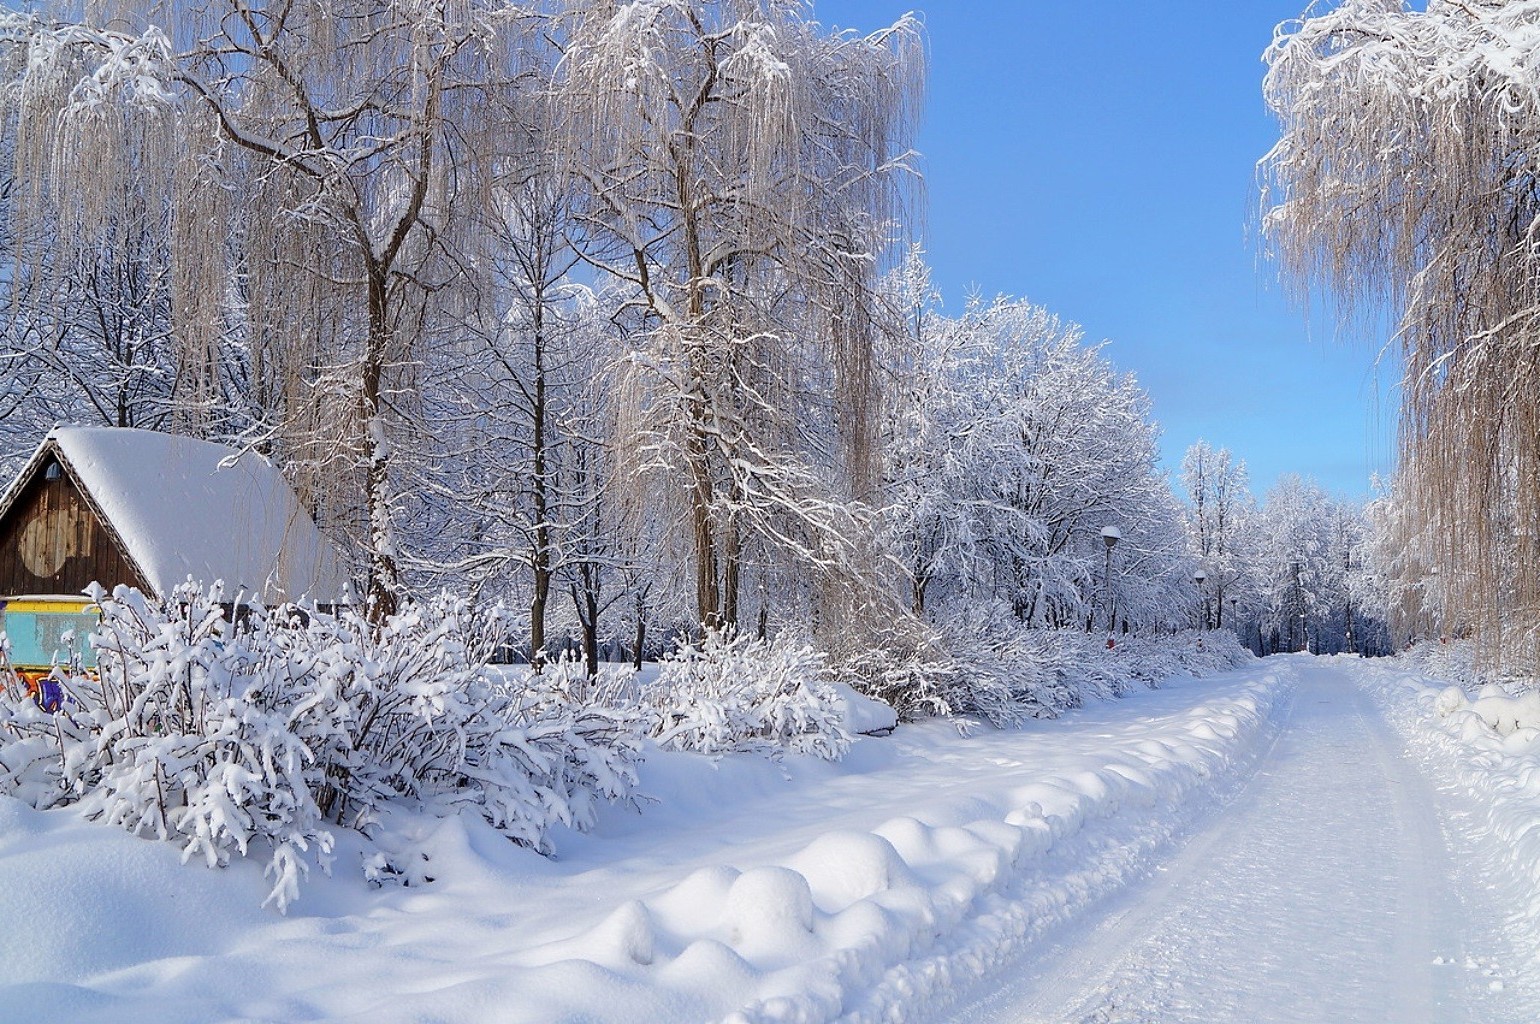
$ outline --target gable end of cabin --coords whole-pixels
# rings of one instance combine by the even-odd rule
[[[48,444],[39,452],[12,487],[8,500],[0,510],[0,595],[49,594],[78,594],[95,580],[110,590],[116,584],[129,584],[147,592],[145,582],[76,480],[54,444]]]

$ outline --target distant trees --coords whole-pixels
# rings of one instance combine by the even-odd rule
[[[1397,333],[1405,366],[1400,478],[1392,493],[1398,534],[1418,544],[1414,559],[1442,582],[1415,604],[1480,632],[1487,654],[1534,665],[1540,646],[1540,405],[1534,397],[1540,387],[1540,192],[1540,83],[1535,74],[1540,3],[1432,0],[1425,5],[1348,0],[1284,27],[1269,50],[1264,95],[1280,121],[1281,139],[1263,161],[1263,228],[1287,277],[1301,291],[1329,288],[1349,311],[1372,311],[1385,302],[1400,315]],[[1398,585],[1400,603],[1420,584]]]
[[[398,599],[449,589],[480,603],[511,602],[528,611],[516,645],[535,663],[570,651],[596,673],[600,659],[651,655],[715,629],[814,642],[833,666],[911,711],[959,706],[988,663],[998,711],[1031,690],[1039,708],[1063,702],[1018,673],[1019,652],[1049,650],[1032,631],[1158,632],[1197,625],[1193,568],[1204,565],[1213,589],[1213,625],[1262,612],[1244,469],[1205,447],[1188,482],[1198,508],[1190,523],[1161,470],[1148,397],[1072,324],[1006,297],[944,316],[918,249],[904,249],[919,193],[910,153],[923,69],[919,25],[909,18],[871,36],[825,32],[807,5],[769,0],[534,0],[528,5],[420,0],[160,5],[123,0],[69,23],[21,13],[0,17],[0,60],[8,77],[0,149],[13,155],[3,249],[11,300],[0,342],[0,417],[28,432],[59,417],[196,432],[273,457],[323,524],[352,541],[371,614],[383,623]],[[1108,561],[1104,527],[1122,536]]]
[[[913,370],[893,399],[887,476],[892,497],[891,546],[906,572],[914,614],[944,621],[970,604],[997,602],[1018,622],[1037,627],[1086,626],[1093,617],[1139,629],[1163,628],[1177,621],[1170,610],[1183,588],[1179,511],[1156,465],[1158,452],[1146,396],[1131,376],[1117,374],[1097,349],[1082,343],[1080,330],[1027,303],[1003,299],[987,305],[976,302],[954,321],[930,307],[917,310]],[[1101,529],[1117,524],[1127,542],[1118,550],[1116,579],[1106,587]],[[1104,607],[1109,589],[1115,607]]]
[[[1235,460],[1226,448],[1215,450],[1201,438],[1186,451],[1181,466],[1181,480],[1188,496],[1188,545],[1197,560],[1197,571],[1204,573],[1203,614],[1207,625],[1217,628],[1225,625],[1227,601],[1232,611],[1251,598],[1253,547],[1256,509],[1248,488],[1248,474],[1244,461]]]

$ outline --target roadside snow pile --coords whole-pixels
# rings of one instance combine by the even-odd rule
[[[961,735],[950,721],[923,722],[884,740],[857,739],[845,761],[728,755],[713,759],[657,749],[641,768],[640,789],[659,799],[643,814],[610,804],[587,834],[559,834],[562,858],[549,860],[510,843],[479,815],[393,811],[373,838],[339,829],[333,854],[344,863],[384,848],[414,850],[432,885],[369,887],[356,871],[313,877],[287,917],[257,910],[268,883],[254,861],[215,874],[180,865],[174,848],[0,798],[0,1018],[43,1024],[190,1024],[212,1020],[368,1020],[388,1024],[433,1020],[454,1024],[852,1021],[929,1020],[977,979],[996,973],[1028,946],[1152,867],[1192,820],[1236,788],[1267,743],[1288,688],[1288,667],[1266,663],[1233,678],[1176,684],[1078,711],[1064,721]]]
[[[1514,881],[1516,906],[1529,934],[1540,938],[1540,693],[1532,692],[1515,695],[1497,684],[1487,684],[1473,697],[1458,686],[1392,668],[1377,666],[1363,678],[1374,683],[1389,719],[1433,760],[1437,770],[1475,798],[1471,802],[1493,840],[1495,855],[1505,861],[1494,877]]]
[[[223,620],[221,589],[186,585],[163,606],[128,588],[93,595],[102,612],[94,638],[100,677],[70,677],[65,713],[47,716],[18,692],[0,699],[0,795],[14,795],[38,808],[75,803],[86,817],[180,845],[184,861],[196,857],[215,868],[250,854],[267,858],[272,887],[267,900],[286,911],[313,864],[328,870],[336,825],[370,834],[386,815],[401,809],[447,817],[468,808],[513,841],[549,853],[548,831],[556,824],[579,830],[592,823],[598,803],[629,798],[640,748],[639,724],[633,713],[575,704],[564,697],[565,675],[558,666],[541,678],[545,686],[503,687],[483,670],[496,633],[455,600],[408,606],[376,630],[350,610],[334,615],[243,607],[238,628]],[[366,869],[376,882],[410,877],[411,865],[395,863],[383,848],[367,860]]]
[[[1149,852],[1169,841],[1183,817],[1177,809],[1231,781],[1263,746],[1282,684],[1271,674],[1198,704],[1152,737],[1125,749],[1107,749],[1065,771],[1031,774],[1001,789],[979,785],[942,815],[900,815],[866,828],[835,828],[768,862],[742,867],[705,865],[662,891],[627,901],[585,931],[526,953],[531,973],[520,988],[541,997],[520,997],[518,1011],[504,1011],[506,1021],[708,1019],[732,1023],[908,1020],[919,1007],[941,1008],[967,984],[988,974],[1015,951],[1146,868]],[[587,978],[587,991],[568,990],[552,983],[561,977]],[[649,1005],[673,1008],[660,1017]]]

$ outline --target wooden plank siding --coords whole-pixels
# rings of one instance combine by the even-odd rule
[[[35,467],[0,524],[0,595],[47,594],[76,595],[94,581],[110,589],[119,582],[149,590],[116,541],[52,453]]]

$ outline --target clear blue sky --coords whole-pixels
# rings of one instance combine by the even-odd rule
[[[1175,468],[1188,444],[1201,437],[1246,459],[1259,497],[1283,472],[1300,472],[1342,496],[1366,496],[1371,473],[1391,468],[1398,397],[1393,368],[1374,369],[1380,338],[1338,332],[1330,314],[1303,311],[1286,301],[1251,232],[1256,190],[1255,163],[1274,142],[1276,128],[1261,99],[1262,54],[1278,22],[1300,15],[1307,0],[1178,0],[1155,6],[1123,0],[933,0],[926,6],[895,0],[814,0],[820,22],[870,32],[914,8],[926,22],[930,87],[920,139],[929,199],[926,245],[949,312],[960,311],[970,290],[1022,296],[1084,326],[1090,340],[1110,340],[1107,352],[1120,369],[1134,371],[1153,399],[1167,465]]]

